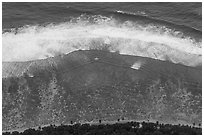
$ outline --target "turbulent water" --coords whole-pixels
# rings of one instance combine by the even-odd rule
[[[180,63],[189,66],[194,66],[201,65],[202,61],[201,45],[202,41],[202,33],[201,26],[202,20],[201,3],[3,3],[3,61],[9,62],[14,61],[27,61],[46,58],[61,54],[66,54],[76,50],[99,49],[104,49],[122,54],[141,56],[153,58],[161,60],[168,60],[176,63]]]
[[[100,119],[103,121],[114,121],[119,118],[123,118],[127,120],[151,120],[169,123],[191,124],[195,123],[197,125],[202,123],[202,27],[202,3],[3,3],[3,12],[2,57],[3,61],[2,66],[2,129],[5,131],[12,130],[16,130],[51,124],[68,124],[72,121],[81,123],[86,122],[95,122]]]

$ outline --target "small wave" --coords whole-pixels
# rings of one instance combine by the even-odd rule
[[[122,14],[135,15],[148,16],[144,11],[130,12],[118,10],[116,10],[116,12]]]
[[[170,60],[175,63],[181,63],[188,66],[200,65],[202,62],[202,56],[201,43],[196,41],[192,38],[183,36],[182,32],[174,31],[163,26],[145,25],[130,21],[120,22],[114,18],[98,15],[91,16],[87,15],[81,15],[80,17],[71,19],[71,21],[58,24],[51,24],[44,26],[30,26],[28,25],[17,29],[13,29],[12,31],[3,33],[2,41],[3,45],[2,50],[3,55],[2,60],[5,61],[27,61],[39,59],[43,59],[61,54],[66,54],[78,50],[101,49],[107,49],[112,52],[118,52],[121,54],[140,56],[153,58],[161,60]]]
[[[160,25],[162,24],[166,26],[170,27],[174,29],[176,29],[180,31],[180,30],[193,33],[197,36],[194,37],[200,37],[201,40],[202,31],[201,31],[198,29],[194,27],[185,25],[184,24],[180,24],[167,20],[155,17],[150,16],[146,13],[144,11],[130,12],[123,11],[119,10],[117,10],[112,13],[114,13],[122,15],[129,17],[129,16],[133,16],[137,17],[134,19],[137,19],[147,21],[153,23],[160,24]]]

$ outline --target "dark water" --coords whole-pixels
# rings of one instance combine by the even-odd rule
[[[108,16],[114,16],[120,18],[133,18],[137,19],[137,18],[149,20],[153,22],[165,22],[166,24],[179,25],[183,25],[183,27],[192,28],[201,31],[202,29],[202,4],[200,3],[140,3],[82,3],[73,3],[68,3],[3,3],[3,29],[8,28],[17,27],[25,25],[36,24],[42,24],[46,23],[61,22],[69,20],[70,17],[76,17],[84,13],[92,15],[99,15],[97,14]],[[115,11],[122,11],[128,14],[122,16]],[[133,14],[137,14],[138,15],[130,16]],[[142,17],[146,15],[146,18]]]
[[[74,50],[81,49],[89,49],[91,45],[106,45],[108,43],[113,51],[119,51],[123,54],[143,56],[165,60],[166,56],[177,63],[179,62],[188,65],[200,64],[201,56],[202,28],[202,3],[126,3],[73,3],[69,2],[65,3],[35,3],[3,3],[3,61],[21,61],[45,58],[63,53],[68,53]],[[144,52],[137,52],[142,48],[147,46],[152,47]],[[196,60],[194,64],[190,64],[186,61]],[[172,53],[166,52],[172,49]]]

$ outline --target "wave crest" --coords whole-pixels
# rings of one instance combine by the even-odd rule
[[[81,17],[75,18],[68,22],[64,22],[60,24],[50,24],[46,26],[26,26],[7,32],[3,33],[3,61],[27,61],[39,59],[43,59],[48,57],[52,57],[61,54],[66,54],[76,50],[99,49],[103,49],[105,48],[113,52],[118,52],[121,54],[149,57],[161,60],[169,60],[175,63],[181,63],[185,65],[192,66],[200,65],[202,62],[201,57],[202,59],[201,43],[197,42],[193,39],[189,37],[184,37],[182,32],[174,31],[163,26],[148,25],[140,24],[130,21],[120,22],[113,18],[99,15],[92,16],[84,15],[79,16]]]
[[[131,15],[135,15],[148,16],[144,11],[130,12],[126,11],[116,10],[117,13]]]

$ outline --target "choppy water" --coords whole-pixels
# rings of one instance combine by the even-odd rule
[[[90,49],[94,48],[101,49],[107,49],[113,52],[118,51],[123,54],[142,56],[163,60],[170,60],[175,63],[181,63],[185,65],[192,66],[200,65],[202,56],[201,50],[202,36],[202,3],[3,3],[3,61],[25,61],[45,58],[61,54],[65,54],[80,49]]]

